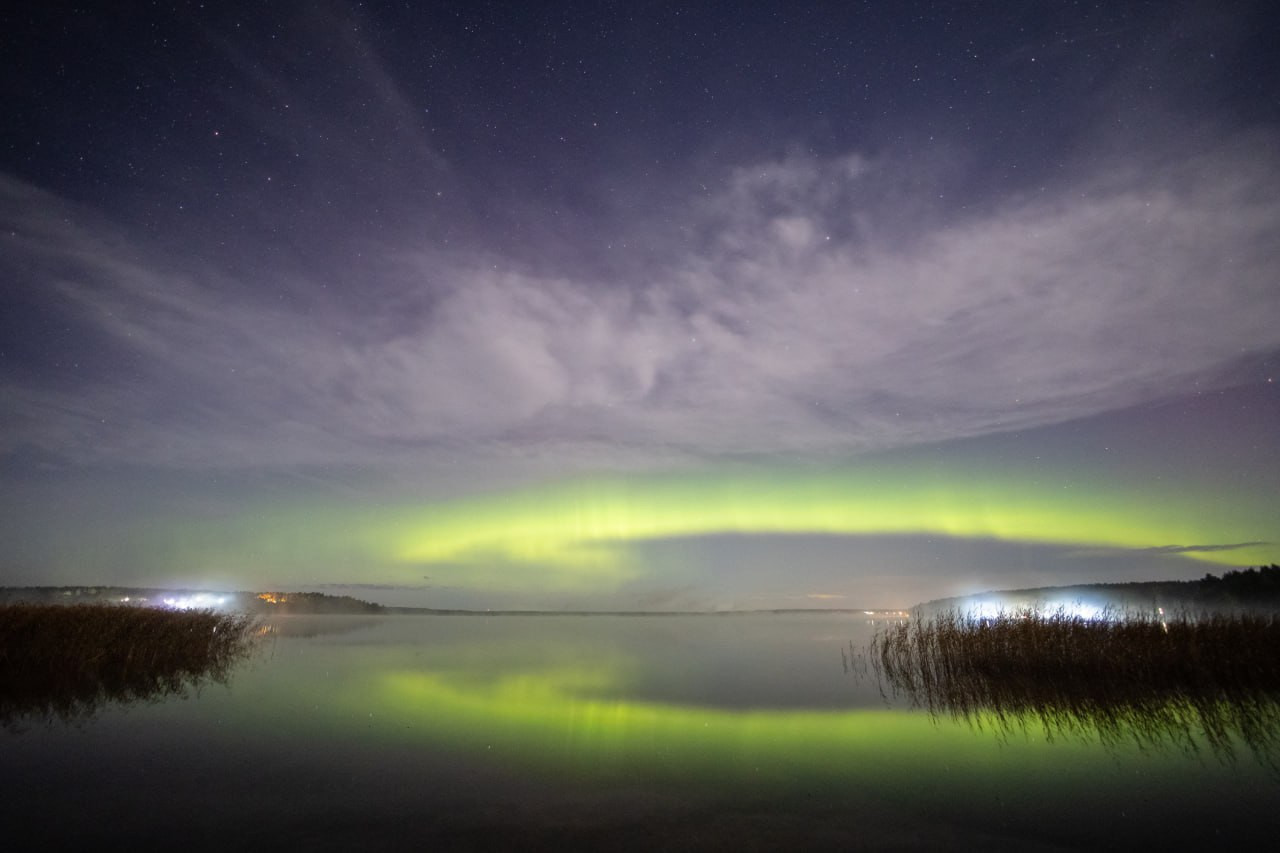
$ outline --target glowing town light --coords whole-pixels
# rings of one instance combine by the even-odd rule
[[[1081,602],[1072,602],[1052,606],[1048,609],[1047,614],[1060,614],[1065,617],[1087,621],[1103,621],[1108,617],[1104,609],[1094,605]]]
[[[205,609],[216,609],[222,607],[226,602],[227,596],[208,593],[198,593],[187,596],[165,597],[162,602],[171,609],[178,610]]]
[[[1009,608],[1001,602],[985,601],[974,604],[966,613],[966,617],[971,620],[992,620],[1011,617],[1015,616],[1017,612]]]

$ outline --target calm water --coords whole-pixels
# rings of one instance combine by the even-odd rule
[[[1190,746],[1101,745],[1086,737],[1046,739],[1034,731],[1008,736],[887,703],[852,653],[869,641],[874,626],[851,616],[753,615],[716,617],[330,617],[285,619],[226,686],[209,685],[187,698],[107,710],[78,724],[32,721],[0,735],[0,816],[10,837],[43,839],[41,849],[72,849],[123,840],[140,849],[369,849],[593,847],[604,849],[771,849],[795,846],[865,849],[1007,849],[1148,848],[1271,842],[1280,827],[1280,774],[1242,747],[1233,760]]]

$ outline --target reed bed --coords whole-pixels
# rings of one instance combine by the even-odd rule
[[[1106,743],[1134,742],[1143,747],[1174,744],[1193,752],[1203,740],[1220,756],[1231,757],[1241,741],[1273,768],[1280,757],[1280,617],[1274,614],[1227,614],[1196,617],[1126,616],[1090,620],[1060,612],[1048,615],[1022,611],[991,618],[970,617],[953,611],[925,620],[897,623],[878,632],[867,654],[882,687],[933,713],[962,719],[976,726],[992,725],[1003,731],[1028,730],[1037,722],[1049,738],[1062,735],[1095,736]]]
[[[0,724],[11,725],[23,718],[75,718],[90,715],[107,702],[130,702],[183,694],[207,682],[225,682],[234,665],[251,653],[253,619],[247,615],[196,611],[171,611],[150,608],[97,604],[67,606],[18,604],[0,606]]]

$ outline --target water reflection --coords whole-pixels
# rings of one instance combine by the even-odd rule
[[[948,717],[1006,735],[1043,733],[1047,741],[1067,737],[1098,741],[1109,748],[1133,743],[1140,748],[1176,749],[1191,754],[1207,750],[1225,762],[1233,761],[1241,744],[1269,768],[1280,773],[1280,620],[1273,616],[1216,616],[1168,621],[1164,618],[1101,622],[1068,615],[1013,614],[990,619],[972,619],[955,614],[943,614],[931,619],[893,625],[879,631],[862,654],[886,699],[906,701],[936,717]],[[859,674],[851,645],[841,653],[846,673]]]
[[[370,629],[379,625],[389,617],[379,616],[338,616],[282,615],[259,621],[253,631],[257,636],[265,638],[287,637],[296,638],[311,638],[329,635],[341,635]]]
[[[1215,850],[1257,837],[1273,842],[1276,781],[1252,762],[1205,767],[1174,752],[1109,751],[1081,742],[1010,741],[960,725],[937,725],[925,712],[886,708],[874,681],[832,677],[833,657],[843,645],[852,673],[871,662],[857,653],[872,640],[872,626],[846,615],[732,617],[385,617],[361,630],[335,634],[336,616],[287,623],[308,636],[279,634],[250,665],[235,671],[233,690],[208,690],[194,702],[157,702],[102,716],[89,727],[48,726],[0,740],[5,773],[21,782],[0,799],[0,814],[11,837],[42,837],[50,849],[88,849],[103,839],[129,838],[135,847],[161,849],[173,842],[245,849],[515,849],[691,849],[1142,849],[1163,836]]]
[[[201,611],[175,613],[148,608],[101,605],[11,605],[0,608],[0,726],[17,729],[24,722],[85,720],[111,703],[151,702],[188,693],[210,683],[225,684],[235,666],[250,655],[255,645],[254,626],[249,616]]]

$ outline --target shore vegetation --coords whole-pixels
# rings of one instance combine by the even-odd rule
[[[184,694],[208,682],[225,683],[233,667],[252,652],[254,619],[246,614],[195,610],[181,611],[103,604],[70,605],[11,604],[0,606],[0,724],[11,725],[24,718],[77,718],[90,715],[108,702],[131,702]]]
[[[1040,728],[1050,738],[1068,735],[1095,737],[1107,743],[1134,742],[1140,747],[1173,745],[1196,752],[1204,742],[1219,756],[1231,758],[1241,743],[1274,768],[1280,758],[1280,615],[1245,613],[1184,616],[1103,614],[1102,618],[1021,611],[983,619],[952,611],[929,618],[894,623],[877,632],[867,655],[883,689],[937,715],[962,719],[978,727],[991,725],[1005,732]]]

